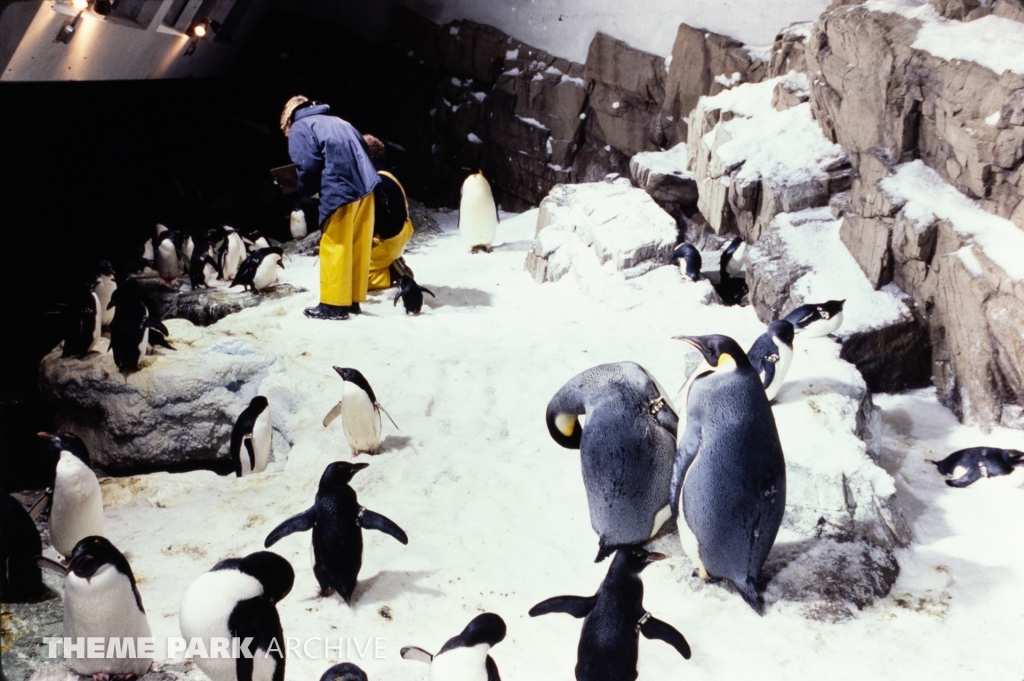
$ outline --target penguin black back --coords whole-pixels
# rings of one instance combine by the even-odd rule
[[[267,398],[263,396],[257,395],[237,418],[232,430],[230,446],[230,452],[237,477],[242,477],[244,468],[243,463],[243,456],[248,459],[248,471],[256,470],[256,452],[252,437],[256,421],[260,415],[269,405]]]
[[[141,598],[133,572],[125,556],[107,539],[101,536],[90,536],[82,539],[76,545],[73,551],[68,564],[68,571],[83,579],[90,579],[101,568],[106,565],[110,565],[129,580],[136,603],[140,612],[145,613]]]
[[[36,558],[42,554],[42,543],[39,530],[23,506],[0,486],[0,570],[0,594],[5,602],[22,602],[39,600],[47,593]]]
[[[81,438],[74,434],[66,432],[62,432],[55,434],[41,432],[37,435],[43,439],[47,440],[59,456],[60,452],[67,451],[75,456],[79,459],[87,466],[91,466],[91,459],[87,446]]]
[[[685,266],[685,275],[693,281],[699,281],[704,277],[701,273],[702,263],[702,258],[697,248],[692,245],[687,243],[683,243],[678,246],[672,254],[670,258],[670,263],[674,265],[679,265],[681,261]]]
[[[1017,468],[1024,468],[1024,453],[1018,450],[989,447],[975,447],[956,451],[940,461],[928,461],[937,467],[939,473],[948,478],[945,482],[948,486],[961,488],[966,487],[983,478],[1003,476],[1013,474]]]
[[[332,666],[321,676],[320,681],[368,681],[368,678],[363,670],[351,663],[346,662]]]
[[[393,306],[396,306],[400,297],[402,299],[406,314],[418,315],[421,311],[423,302],[423,293],[427,293],[433,297],[437,297],[430,290],[418,285],[412,277],[408,275],[403,275],[400,280],[400,291],[395,295]]]

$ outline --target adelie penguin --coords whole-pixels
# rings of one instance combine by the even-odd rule
[[[36,503],[31,512],[33,516],[40,514],[47,504],[51,505],[49,517],[49,536],[54,549],[64,557],[70,556],[77,543],[84,537],[103,534],[103,506],[101,490],[95,474],[90,467],[90,457],[86,446],[81,439],[70,433],[53,434],[40,432],[39,437],[48,441],[59,454],[52,491]]]
[[[723,278],[730,277],[736,277],[744,269],[746,262],[746,244],[741,237],[735,237],[722,253],[720,257],[720,273]]]
[[[234,229],[228,226],[223,227],[225,236],[221,244],[218,256],[224,280],[234,280],[240,266],[246,257],[247,250],[242,236]]]
[[[308,230],[304,211],[300,208],[296,208],[290,215],[290,232],[293,239],[301,239],[307,236]]]
[[[573,377],[551,398],[546,411],[546,422],[551,437],[562,447],[580,450],[583,479],[587,495],[592,526],[599,537],[598,562],[620,547],[641,544],[655,536],[670,515],[669,492],[678,420],[673,405],[657,381],[640,365],[630,362],[596,366]],[[580,416],[585,416],[585,425],[580,422]]]
[[[769,324],[767,331],[754,342],[747,354],[753,367],[760,377],[763,384],[769,401],[774,400],[792,363],[794,330],[792,324],[784,320],[777,320]]]
[[[219,262],[212,256],[212,241],[216,236],[216,232],[210,229],[205,236],[196,238],[190,258],[189,273],[190,283],[193,290],[204,287],[209,288],[212,282],[222,275]]]
[[[971,485],[979,480],[997,478],[993,483],[998,482],[999,486],[1016,487],[1024,482],[1024,452],[1013,449],[1003,449],[991,447],[975,447],[956,451],[940,461],[926,460],[936,466],[940,474],[947,478],[945,482],[949,487],[963,488]]]
[[[845,300],[832,300],[818,304],[807,304],[799,306],[785,316],[784,320],[789,322],[793,325],[795,333],[806,339],[824,336],[835,332],[841,326],[843,319],[843,309]]]
[[[269,534],[265,541],[265,548],[269,548],[281,539],[293,533],[311,530],[314,562],[313,568],[321,597],[336,592],[349,605],[362,563],[363,540],[362,529],[369,529],[384,532],[404,545],[408,543],[408,538],[404,531],[391,520],[360,505],[356,493],[349,484],[355,474],[369,466],[364,463],[333,462],[327,466],[321,477],[314,506],[284,521]]]
[[[323,420],[323,426],[327,427],[341,415],[345,436],[354,457],[361,452],[376,454],[380,445],[381,423],[381,412],[387,413],[377,401],[373,389],[363,375],[357,369],[336,367],[332,367],[344,381],[343,399],[335,405]],[[388,414],[389,420],[397,426]]]
[[[175,233],[170,230],[164,229],[154,240],[154,257],[155,267],[163,283],[173,286],[178,286],[177,277],[181,269],[177,246],[175,242]]]
[[[412,646],[403,647],[400,652],[403,659],[423,662],[430,665],[429,681],[500,681],[500,675],[496,664],[489,654],[490,649],[506,637],[506,626],[501,617],[493,613],[484,613],[475,617],[463,630],[459,635],[448,640],[437,654],[433,655],[421,648]]]
[[[101,318],[101,327],[109,327],[114,315],[114,308],[109,305],[112,296],[117,287],[115,270],[110,262],[106,260],[100,260],[94,274],[91,289],[96,294]]]
[[[239,268],[235,277],[229,287],[242,286],[246,288],[250,288],[260,295],[277,281],[277,267],[284,268],[283,259],[283,249],[279,247],[266,247],[254,251],[248,255]]]
[[[685,660],[691,658],[691,650],[684,636],[669,624],[654,617],[643,607],[643,587],[640,574],[650,563],[665,559],[664,555],[638,547],[618,549],[604,580],[593,597],[561,596],[548,599],[534,606],[528,613],[532,617],[553,613],[564,613],[584,620],[578,647],[575,674],[577,681],[632,681],[636,679],[639,650],[639,634],[650,640],[661,640],[674,647]]]
[[[678,246],[672,254],[670,258],[670,264],[677,265],[680,269],[681,274],[686,278],[695,282],[704,278],[701,273],[702,263],[702,258],[697,248],[692,245],[687,243],[683,243]]]
[[[42,553],[42,543],[39,531],[26,509],[0,486],[0,570],[0,592],[3,602],[28,602],[40,600],[48,593],[42,581],[41,572],[36,560]]]
[[[421,311],[423,303],[423,293],[427,293],[432,297],[437,297],[430,290],[417,284],[411,276],[403,275],[400,280],[400,290],[395,296],[393,306],[396,306],[399,299],[403,301],[406,314],[418,315]]]
[[[362,669],[351,663],[346,662],[332,666],[320,677],[320,681],[368,681],[368,677]]]
[[[116,306],[115,315],[110,328],[110,343],[109,350],[113,352],[114,361],[119,370],[125,373],[136,371],[151,345],[159,345],[168,349],[175,350],[166,339],[169,334],[168,330],[158,317],[151,315],[140,286],[137,282],[129,278],[122,281],[114,293],[110,304]]]
[[[256,396],[251,400],[249,405],[238,417],[232,430],[230,446],[230,453],[237,477],[264,472],[269,462],[272,440],[271,412],[267,398],[263,396]]]
[[[697,567],[697,574],[704,580],[727,579],[759,615],[764,608],[756,587],[761,568],[774,542],[784,514],[786,494],[785,461],[773,414],[760,379],[741,347],[733,339],[722,335],[678,337],[698,349],[708,366],[698,367],[684,394],[685,424],[681,428],[672,476],[671,499],[683,549]]]
[[[294,571],[287,560],[272,552],[262,551],[239,558],[229,558],[218,563],[209,571],[200,576],[186,589],[179,607],[179,626],[184,639],[202,639],[206,650],[211,650],[211,639],[252,639],[247,650],[251,657],[240,652],[237,658],[208,656],[194,658],[196,665],[213,681],[284,681],[286,644],[276,605],[290,593],[294,583]]]
[[[465,245],[470,254],[481,251],[490,252],[499,220],[497,209],[490,186],[482,171],[478,172],[467,177],[462,186],[459,213],[459,228]]]
[[[82,290],[77,293],[71,303],[64,306],[62,313],[62,322],[64,329],[64,340],[62,350],[62,357],[83,357],[90,352],[101,334],[102,309],[100,311],[98,294],[91,290]]]

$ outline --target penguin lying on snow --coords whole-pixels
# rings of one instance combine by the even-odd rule
[[[51,507],[49,518],[49,537],[54,548],[62,557],[70,556],[77,543],[85,537],[103,534],[103,506],[101,490],[95,474],[90,467],[90,457],[85,444],[81,439],[70,433],[53,434],[42,432],[37,435],[48,441],[59,454],[52,491],[32,508],[32,515],[39,515],[48,503]]]
[[[769,401],[773,400],[777,394],[792,363],[794,330],[792,324],[784,320],[776,320],[769,325],[767,331],[754,342],[747,354],[753,367],[760,377],[764,386]]]
[[[378,530],[391,536],[404,545],[409,542],[406,533],[391,520],[360,505],[356,493],[349,484],[354,475],[369,465],[364,463],[335,462],[328,465],[321,477],[314,506],[284,521],[269,534],[265,541],[265,548],[269,548],[282,538],[294,533],[311,530],[314,560],[313,570],[320,587],[320,596],[327,596],[336,591],[349,605],[361,566],[363,545],[362,529]]]
[[[503,640],[506,634],[506,626],[501,617],[493,613],[483,613],[472,620],[459,635],[448,640],[435,656],[420,648],[411,646],[401,648],[400,653],[403,659],[424,662],[430,664],[430,681],[461,681],[471,679],[481,681],[500,681],[497,665],[489,654],[490,648]]]
[[[20,503],[0,487],[0,576],[0,594],[4,602],[22,602],[39,600],[47,593],[36,558],[42,554],[42,543],[39,531],[29,514]]]
[[[678,419],[673,406],[658,382],[640,365],[629,361],[593,367],[572,378],[554,395],[547,407],[546,420],[550,435],[562,447],[580,450],[583,479],[586,489],[592,526],[599,536],[598,563],[620,547],[640,544],[655,536],[669,515],[669,491]],[[579,415],[585,415],[585,425],[580,424]]]
[[[239,268],[229,288],[241,285],[245,288],[250,288],[259,295],[277,281],[277,267],[284,268],[283,259],[283,249],[279,247],[265,247],[254,251],[247,256]]]
[[[268,465],[272,441],[271,414],[267,398],[263,396],[255,396],[237,419],[232,430],[230,446],[230,453],[237,477],[264,471]]]
[[[999,482],[1004,486],[1015,487],[1024,482],[1024,452],[1018,450],[987,447],[976,447],[958,450],[940,461],[926,460],[936,466],[940,474],[947,478],[946,482],[948,486],[961,488],[966,487],[983,478],[992,478],[1004,476]]]
[[[109,351],[113,352],[115,365],[123,372],[129,372],[137,370],[142,357],[146,355],[150,345],[159,345],[171,350],[175,349],[165,340],[169,332],[158,316],[151,314],[140,285],[131,278],[122,281],[112,297],[111,304],[116,306],[115,315],[110,328],[110,344]]]
[[[380,412],[384,412],[395,427],[399,428],[377,401],[373,389],[358,369],[332,367],[345,382],[342,400],[324,417],[323,426],[328,427],[340,414],[345,435],[353,456],[361,452],[376,454],[380,445],[381,423]]]
[[[481,251],[491,252],[491,246],[494,240],[499,219],[497,209],[490,186],[481,170],[474,174],[468,176],[462,185],[458,224],[464,243],[471,254]]]
[[[684,552],[697,564],[697,572],[702,579],[728,579],[747,602],[759,615],[764,611],[755,584],[775,539],[785,511],[786,483],[785,461],[772,411],[758,375],[738,343],[725,335],[678,337],[698,349],[708,365],[708,372],[698,368],[685,396],[685,429],[681,431],[672,476],[671,497],[673,517],[683,516],[677,524]]]
[[[662,560],[666,557],[639,547],[619,549],[597,593],[592,597],[562,596],[547,599],[529,610],[530,617],[559,612],[584,619],[579,645],[575,676],[578,681],[616,681],[637,679],[638,644],[639,634],[651,640],[661,640],[673,646],[685,660],[691,658],[691,650],[684,636],[669,624],[655,618],[643,606],[643,586],[639,573],[652,562]]]
[[[229,558],[218,563],[209,571],[200,576],[186,589],[179,607],[179,625],[184,639],[203,639],[206,651],[211,650],[211,639],[253,639],[247,649],[251,657],[241,654],[235,659],[212,656],[195,658],[196,665],[213,681],[284,681],[286,643],[276,605],[290,593],[294,583],[294,571],[286,559],[272,552],[261,551],[239,558]]]
[[[330,668],[321,676],[320,681],[369,681],[364,671],[352,663],[342,663],[334,665]]]
[[[403,275],[400,280],[400,291],[395,295],[393,307],[397,305],[398,299],[402,299],[406,314],[411,314],[416,315],[420,314],[423,303],[423,293],[426,293],[436,298],[436,296],[428,289],[419,285],[411,276]]]
[[[670,264],[679,266],[681,274],[687,278],[695,282],[700,280],[704,277],[701,273],[702,263],[702,259],[698,249],[692,245],[687,243],[683,243],[678,246],[672,254],[670,258]]]
[[[832,300],[819,304],[807,304],[799,306],[786,315],[784,319],[792,324],[796,333],[805,338],[813,338],[825,336],[834,332],[841,326],[843,319],[843,309],[845,300]]]

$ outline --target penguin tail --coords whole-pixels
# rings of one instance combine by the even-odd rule
[[[734,586],[748,605],[750,605],[759,616],[763,616],[764,612],[763,602],[757,591],[755,583],[753,578],[748,577],[744,583],[733,583]]]

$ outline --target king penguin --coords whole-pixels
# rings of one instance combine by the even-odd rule
[[[1024,480],[1024,451],[991,447],[974,447],[956,451],[940,461],[928,461],[936,466],[940,474],[947,478],[945,482],[949,487],[964,488],[982,479],[998,478],[999,486],[1018,487]]]
[[[462,186],[459,213],[459,228],[468,251],[472,253],[480,251],[490,252],[496,233],[498,222],[498,213],[490,186],[482,171],[478,172],[467,177]]]
[[[380,412],[387,413],[377,401],[373,390],[363,375],[357,369],[336,367],[332,367],[344,381],[344,389],[342,398],[324,418],[323,426],[328,427],[340,414],[345,435],[353,456],[357,455],[361,452],[376,454],[380,445],[381,423]]]
[[[747,354],[753,367],[760,377],[764,386],[769,401],[774,400],[792,363],[794,330],[792,324],[784,320],[776,320],[769,325],[767,331],[754,342]]]
[[[506,637],[506,626],[501,617],[493,613],[484,613],[475,617],[463,630],[459,635],[448,640],[435,656],[420,648],[411,646],[401,648],[400,653],[403,659],[424,662],[430,665],[429,681],[500,681],[500,675],[496,664],[489,654],[490,649]]]
[[[269,462],[272,441],[271,412],[267,398],[259,395],[252,399],[247,407],[238,417],[232,430],[230,446],[230,452],[237,477],[264,472]]]
[[[824,303],[800,305],[783,318],[792,324],[796,333],[805,339],[820,337],[833,333],[841,326],[843,319],[843,309],[845,300],[831,300]]]
[[[598,563],[620,547],[641,544],[654,537],[670,515],[669,492],[678,419],[673,405],[657,381],[640,365],[629,361],[593,367],[573,377],[550,400],[545,414],[550,435],[562,447],[580,450],[583,479],[587,495],[592,526],[599,537]],[[585,415],[585,426],[580,423],[580,415]]]
[[[561,596],[548,599],[534,606],[528,613],[532,617],[552,613],[565,613],[584,620],[578,647],[575,674],[577,681],[634,681],[637,677],[637,664],[639,652],[639,634],[650,640],[661,640],[673,646],[685,660],[690,658],[691,650],[684,636],[669,624],[654,617],[643,606],[643,584],[639,575],[650,563],[665,559],[663,554],[651,552],[641,547],[627,547],[618,550],[596,594],[590,597]]]
[[[238,658],[209,656],[193,658],[197,665],[212,681],[284,681],[286,643],[276,605],[290,593],[294,583],[294,571],[287,560],[272,552],[261,551],[239,558],[230,558],[220,561],[209,571],[201,575],[186,589],[179,606],[179,626],[184,639],[202,639],[206,650],[211,650],[211,639],[252,639],[247,649],[248,657],[240,648]]]
[[[710,370],[698,368],[686,395],[685,429],[681,431],[672,476],[672,517],[684,516],[677,522],[683,549],[695,564],[701,579],[726,579],[758,614],[763,614],[763,605],[755,586],[762,566],[774,542],[784,514],[786,493],[786,471],[783,453],[772,411],[759,376],[736,341],[724,335],[678,337],[698,349]]]
[[[692,281],[699,281],[704,277],[701,273],[702,263],[702,258],[697,248],[692,245],[687,243],[683,243],[678,246],[672,254],[670,258],[670,264],[679,266],[682,275]]]
[[[101,490],[95,474],[90,467],[90,457],[86,446],[81,439],[70,433],[49,434],[39,433],[39,437],[47,440],[59,454],[52,494],[52,506],[49,516],[49,536],[54,549],[62,556],[69,557],[77,543],[85,537],[103,534],[103,506]]]
[[[42,582],[41,571],[35,559],[42,554],[42,542],[38,528],[24,507],[0,486],[0,570],[0,592],[3,602],[23,602],[40,600],[48,591]]]
[[[297,208],[290,214],[290,231],[293,239],[301,239],[307,236],[308,230],[304,210]]]
[[[363,545],[362,529],[371,529],[386,533],[404,545],[408,543],[408,538],[404,531],[391,520],[360,505],[356,493],[349,484],[354,474],[368,467],[366,463],[333,462],[323,471],[313,507],[281,522],[265,539],[265,548],[269,548],[282,538],[294,533],[311,530],[314,561],[313,570],[320,587],[320,596],[327,596],[336,591],[346,603],[350,604],[361,566]]]

